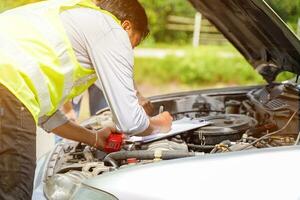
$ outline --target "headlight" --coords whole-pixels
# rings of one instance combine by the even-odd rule
[[[100,190],[98,190],[91,188],[83,186],[82,187],[78,189],[76,193],[72,199],[73,200],[87,200],[85,199],[92,200],[100,200],[98,199],[105,200],[119,200],[116,197],[111,194],[105,192]]]
[[[71,171],[65,174],[57,174],[47,180],[44,189],[46,197],[51,200],[67,200],[71,198],[78,189],[82,182],[84,180],[93,176],[91,175],[93,174],[76,171]]]

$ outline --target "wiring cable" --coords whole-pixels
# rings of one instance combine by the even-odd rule
[[[245,146],[238,150],[243,150],[256,144],[256,143],[268,138],[271,136],[275,135],[281,132],[286,129],[293,119],[297,113],[299,111],[295,111],[288,121],[285,126],[278,130],[267,134],[257,139],[249,144]]]

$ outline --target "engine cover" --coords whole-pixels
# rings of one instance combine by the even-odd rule
[[[250,128],[254,127],[257,125],[257,121],[254,119],[250,117],[243,115],[227,114],[229,115],[224,115],[212,116],[204,118],[206,120],[212,123],[212,125],[210,126],[205,127],[201,128],[194,132],[194,133],[198,138],[199,139],[194,138],[196,142],[202,145],[215,145],[225,140],[229,140],[234,141],[240,139],[243,133]]]

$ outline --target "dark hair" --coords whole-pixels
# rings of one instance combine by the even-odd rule
[[[138,1],[139,0],[96,0],[96,3],[98,7],[111,13],[117,17],[122,23],[126,20],[129,20],[133,25],[135,30],[142,34],[142,38],[146,38],[149,33],[148,20],[145,10],[142,6]]]

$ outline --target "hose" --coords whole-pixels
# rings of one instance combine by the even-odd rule
[[[141,150],[137,151],[122,151],[111,153],[106,156],[103,161],[109,163],[114,167],[118,167],[117,161],[125,160],[129,158],[135,158],[139,160],[152,160],[157,159],[168,160],[180,158],[197,156],[195,152],[177,151],[154,151]]]
[[[299,131],[295,144],[295,146],[299,145],[300,139],[300,133]]]
[[[214,148],[216,146],[212,145],[199,145],[191,144],[187,144],[188,147],[197,149],[206,150],[210,150]]]
[[[105,157],[104,162],[106,162],[110,164],[113,168],[117,169],[119,166],[115,160],[109,157]]]

